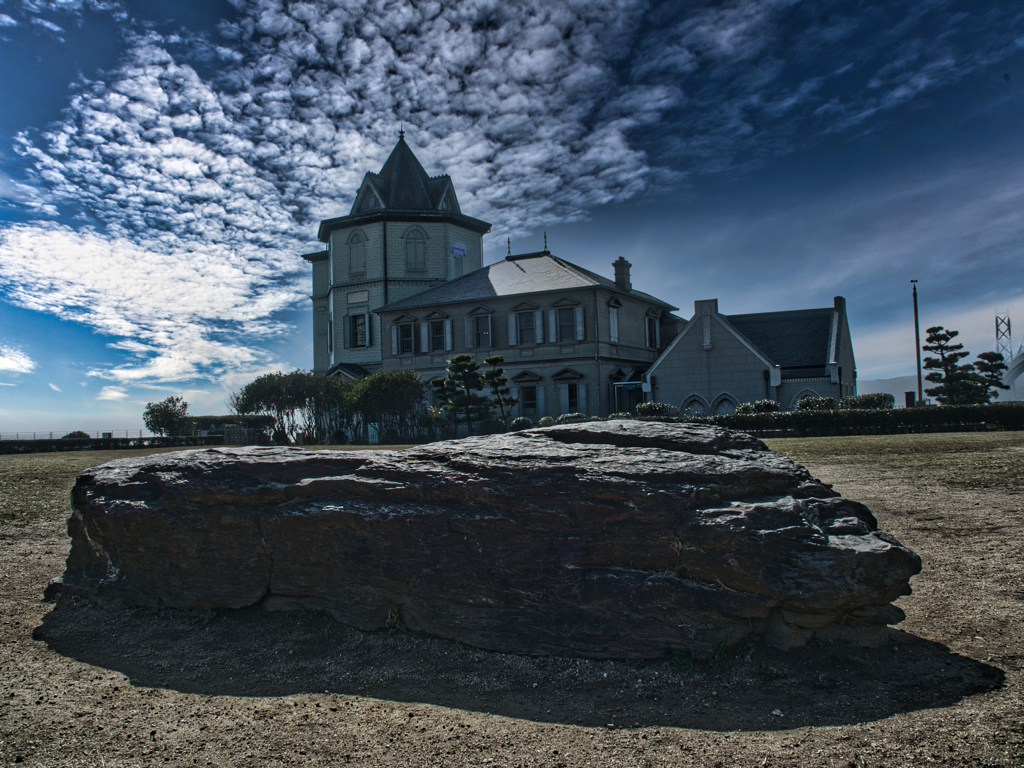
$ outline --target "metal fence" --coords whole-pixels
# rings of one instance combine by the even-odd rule
[[[84,439],[139,438],[155,436],[147,430],[102,430],[96,431],[74,430],[51,430],[47,431],[28,431],[0,432],[0,440],[44,440],[61,439],[73,434]]]

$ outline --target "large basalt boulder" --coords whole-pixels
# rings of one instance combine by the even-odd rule
[[[98,600],[183,609],[239,608],[261,603],[269,610],[321,610],[364,631],[400,626],[498,651],[648,659],[676,649],[707,655],[719,645],[759,632],[780,648],[799,647],[815,635],[870,645],[884,643],[888,625],[904,618],[891,601],[910,592],[909,578],[922,567],[918,556],[881,531],[866,506],[840,496],[750,435],[704,426],[621,421],[578,424],[437,443],[402,451],[347,452],[276,448],[210,448],[115,461],[81,473],[73,490],[72,545],[65,574],[49,588]]]

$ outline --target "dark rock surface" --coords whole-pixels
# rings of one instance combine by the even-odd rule
[[[904,618],[891,601],[910,592],[909,578],[920,571],[920,558],[880,530],[867,507],[842,497],[749,435],[703,426],[621,421],[587,423],[431,444],[399,452],[343,452],[280,448],[212,448],[115,461],[81,473],[73,490],[72,547],[65,573],[47,591],[80,594],[98,601],[183,609],[239,608],[262,602],[268,610],[322,610],[361,630],[402,627],[501,651],[620,658],[652,658],[677,649],[708,656],[720,644],[760,632],[782,649],[799,647],[816,635],[870,646],[886,642],[886,626]]]

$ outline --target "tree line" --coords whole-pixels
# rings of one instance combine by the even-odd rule
[[[489,368],[482,370],[471,355],[461,354],[450,358],[445,376],[424,383],[414,371],[383,371],[357,380],[325,376],[308,371],[279,372],[262,375],[230,395],[227,400],[232,416],[198,417],[188,415],[188,402],[176,395],[157,403],[147,403],[143,418],[148,430],[161,435],[190,434],[197,427],[243,422],[266,429],[268,440],[276,444],[410,443],[449,438],[464,433],[505,431],[516,399],[512,399],[502,367],[503,356],[491,356],[485,361]],[[439,406],[426,408],[427,395],[433,390]]]

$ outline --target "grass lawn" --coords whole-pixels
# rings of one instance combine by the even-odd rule
[[[1024,432],[994,432],[942,433],[769,439],[765,441],[771,449],[805,465],[870,463],[915,471],[935,482],[967,489],[984,489],[993,488],[1014,493],[1024,493]]]

